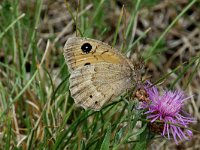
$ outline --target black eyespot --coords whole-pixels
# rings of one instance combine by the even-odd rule
[[[92,48],[91,44],[87,43],[84,43],[81,47],[82,51],[87,54],[88,53],[92,50]]]
[[[90,99],[91,98],[94,96],[90,95]]]
[[[85,63],[84,66],[92,64],[90,63]]]
[[[95,100],[95,104],[98,104],[97,100],[96,102]]]

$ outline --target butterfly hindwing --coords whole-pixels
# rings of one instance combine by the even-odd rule
[[[116,97],[120,95],[128,89],[132,87],[133,83],[132,82],[132,76],[130,68],[123,66],[123,67],[117,64],[103,63],[99,64],[93,64],[95,65],[81,67],[72,72],[70,79],[70,88],[71,94],[77,104],[85,108],[89,108],[95,110],[99,110],[105,103],[109,103],[111,101]]]

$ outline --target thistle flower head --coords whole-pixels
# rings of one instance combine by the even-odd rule
[[[186,97],[183,92],[184,91],[163,91],[163,95],[159,93],[158,89],[149,82],[147,82],[147,83],[144,87],[144,88],[148,94],[149,99],[149,103],[145,102],[140,106],[148,110],[144,113],[148,116],[146,117],[151,120],[151,124],[157,121],[159,122],[163,122],[163,127],[162,136],[167,136],[169,140],[170,139],[170,135],[172,135],[174,140],[175,140],[176,144],[178,144],[178,139],[180,140],[184,140],[184,139],[188,140],[192,135],[192,131],[188,129],[186,129],[184,132],[184,128],[189,128],[188,127],[189,123],[194,122],[194,118],[191,117],[186,113],[182,110],[183,104],[184,106],[184,101],[190,98],[191,97]]]

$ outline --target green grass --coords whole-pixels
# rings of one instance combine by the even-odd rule
[[[21,8],[18,0],[4,0],[0,5],[0,51],[2,59],[0,65],[0,149],[62,149],[66,148],[71,149],[98,149],[102,150],[111,149],[130,149],[141,150],[146,148],[154,137],[149,131],[147,125],[147,121],[143,118],[142,111],[134,109],[138,102],[130,100],[130,95],[126,94],[114,102],[104,107],[101,111],[97,112],[76,107],[73,100],[70,96],[69,87],[69,73],[62,54],[63,44],[59,40],[54,43],[54,37],[49,37],[45,46],[40,45],[41,41],[39,26],[42,18],[42,13],[47,13],[42,10],[44,1],[36,0],[33,5],[31,1],[23,2],[29,4],[23,9]],[[76,25],[76,33],[81,36],[93,38],[100,40],[111,39],[110,44],[120,47],[124,53],[133,49],[136,49],[149,30],[144,31],[143,35],[135,39],[133,34],[137,19],[138,12],[142,7],[146,7],[141,0],[130,1],[132,5],[121,7],[117,16],[115,30],[111,28],[109,22],[106,20],[110,11],[114,11],[117,6],[116,1],[96,0],[94,1],[86,0],[80,2],[76,8],[72,3],[65,2],[66,7],[66,11],[70,12],[72,18]],[[162,41],[165,36],[174,25],[197,0],[193,0],[180,13],[153,44],[148,53],[144,53],[144,60],[155,62],[159,64],[159,58],[163,50],[164,45]],[[171,88],[174,88],[175,84],[193,67],[188,80],[184,88],[191,82],[199,67],[199,55],[186,64],[181,64],[170,73],[160,76],[159,82],[167,79],[170,75],[174,73],[178,74],[177,79],[171,82]],[[125,11],[131,12],[127,22]],[[92,8],[88,10],[84,9],[90,4],[92,4]],[[119,31],[122,35],[123,39],[119,41]],[[138,121],[142,124],[141,127],[136,126]],[[152,1],[153,6],[156,1]],[[119,30],[124,26],[122,31]],[[82,14],[78,15],[81,11]]]

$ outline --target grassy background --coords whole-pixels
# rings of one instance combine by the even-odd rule
[[[142,78],[148,78],[153,82],[157,82],[162,86],[171,89],[183,89],[187,95],[194,95],[187,103],[185,110],[190,113],[197,119],[197,123],[190,127],[200,132],[199,124],[200,96],[200,74],[199,70],[200,56],[200,3],[196,0],[178,0],[174,1],[160,0],[126,0],[128,1],[116,0],[109,1],[103,0],[58,1],[48,0],[29,0],[25,1],[9,0],[3,0],[0,4],[0,142],[0,149],[61,149],[65,148],[72,149],[143,149],[147,146],[150,149],[166,149],[170,148],[177,149],[200,149],[200,136],[195,131],[193,140],[186,142],[182,142],[178,147],[172,141],[168,141],[160,136],[150,134],[145,121],[139,120],[141,112],[133,109],[135,102],[130,100],[126,96],[119,100],[105,107],[99,112],[95,112],[88,110],[84,110],[75,106],[73,100],[70,96],[68,79],[69,75],[63,56],[63,46],[67,39],[72,36],[79,35],[104,41],[116,47],[125,53],[129,51],[135,52],[139,52],[145,61],[145,71]]]

